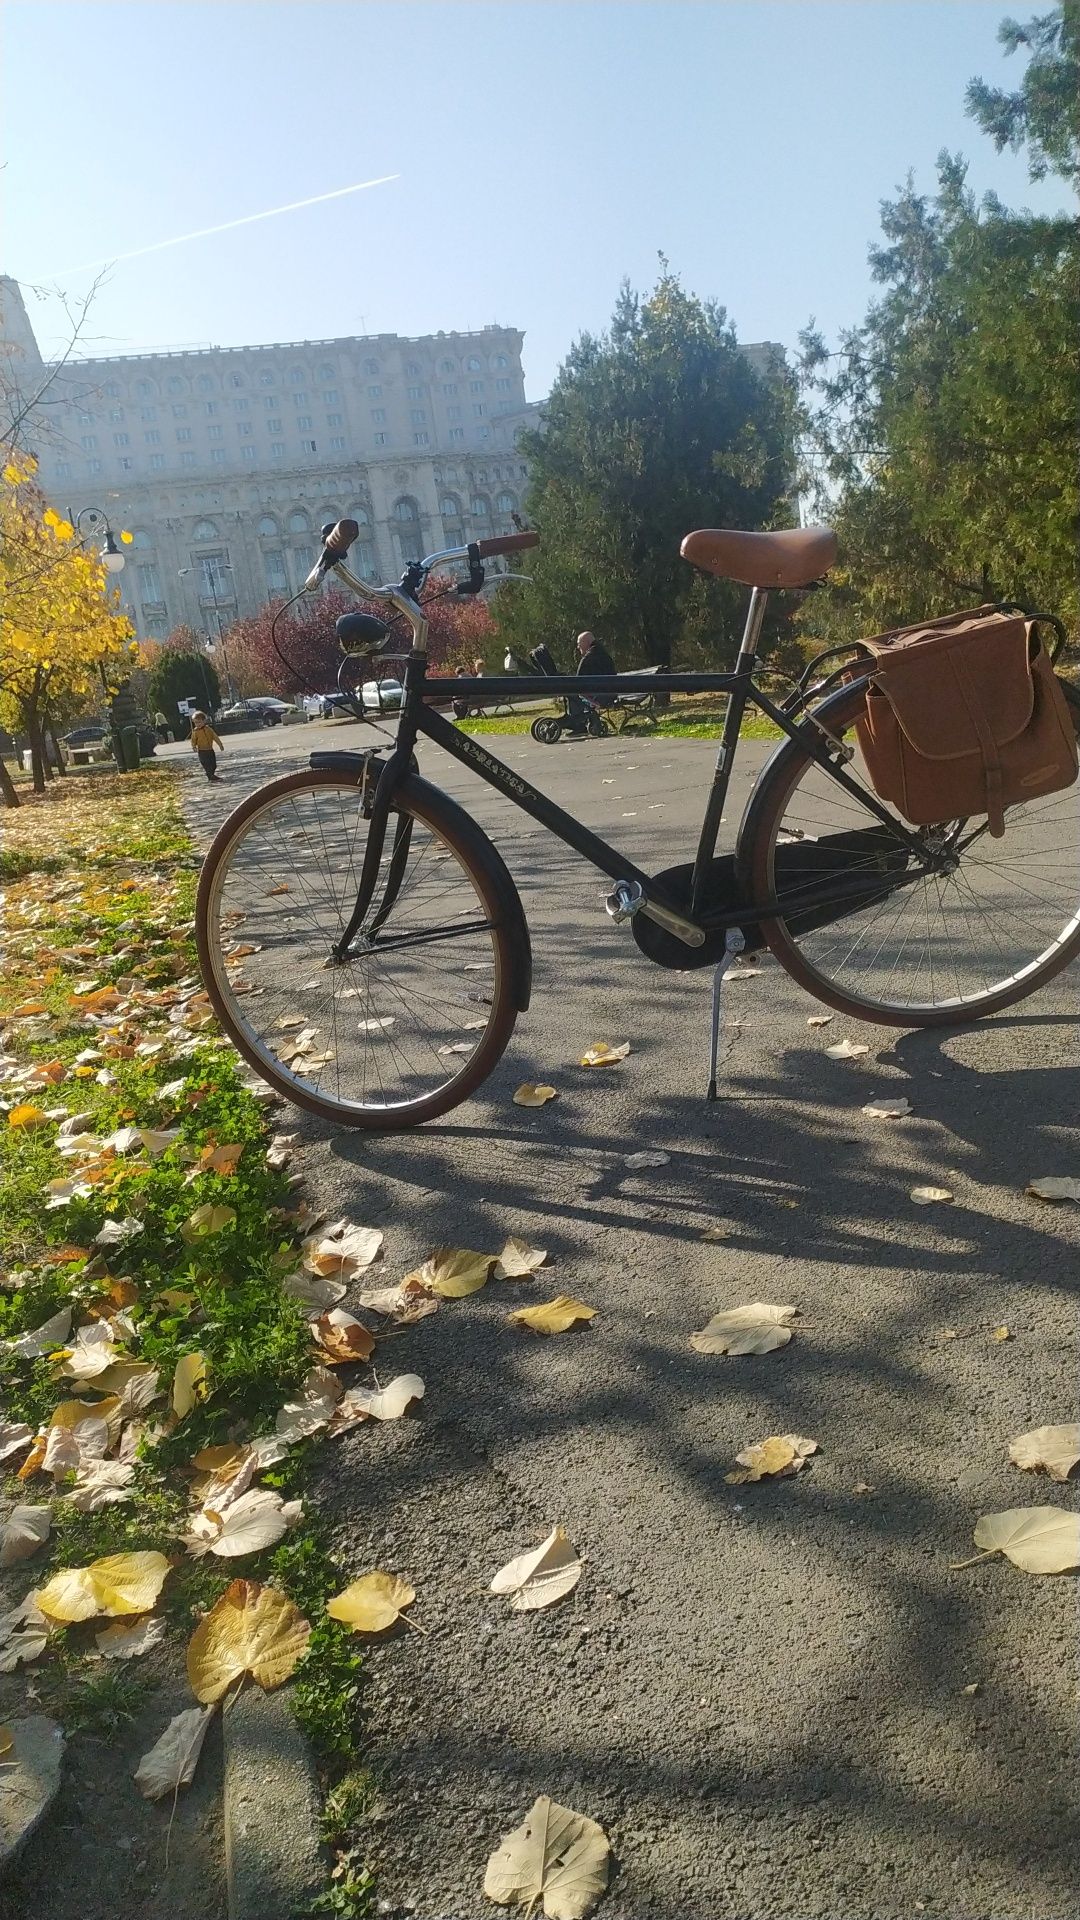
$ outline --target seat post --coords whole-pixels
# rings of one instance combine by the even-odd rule
[[[756,655],[768,594],[768,590],[753,587],[736,664],[736,673],[741,676],[730,694],[721,734],[716,761],[695,859],[691,889],[691,914],[696,915],[700,910],[706,879],[713,859],[729,783],[731,767],[746,706],[750,675]]]
[[[756,587],[752,590],[738,656],[737,666],[741,667],[752,663],[756,656],[765,611],[769,595],[768,590]]]

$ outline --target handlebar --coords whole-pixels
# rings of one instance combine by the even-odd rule
[[[473,543],[480,559],[535,548],[540,544],[540,536],[534,531],[522,531]]]

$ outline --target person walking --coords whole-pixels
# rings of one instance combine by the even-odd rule
[[[170,731],[165,714],[160,709],[154,712],[153,721],[154,727],[160,742],[164,743],[169,740]]]
[[[223,750],[223,743],[203,711],[197,710],[192,714],[190,741],[209,782],[216,783],[218,779],[216,748]]]

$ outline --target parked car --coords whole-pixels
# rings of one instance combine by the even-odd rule
[[[240,701],[218,710],[213,723],[219,733],[233,733],[259,730],[268,723],[261,710],[252,703]]]
[[[69,750],[69,756],[77,752],[82,756],[88,753],[105,757],[112,753],[112,738],[110,730],[102,725],[90,725],[72,730],[61,737],[61,744]],[[153,755],[159,742],[155,730],[144,723],[139,723],[138,730],[140,757],[145,758]]]
[[[297,714],[298,709],[290,703],[271,696],[252,696],[244,703],[250,708],[255,708],[262,714],[265,724],[274,725],[282,723],[288,716]]]
[[[391,679],[366,681],[360,688],[361,702],[365,712],[391,712],[400,710],[403,697],[403,687],[399,681]]]

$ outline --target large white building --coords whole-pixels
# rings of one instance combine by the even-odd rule
[[[352,563],[366,578],[389,580],[412,558],[510,528],[528,479],[516,439],[540,414],[524,400],[520,330],[493,325],[478,331],[409,339],[393,335],[75,360],[60,368],[27,421],[21,440],[38,458],[41,487],[59,511],[98,508],[135,537],[120,582],[126,609],[142,637],[162,637],[180,622],[208,635],[299,587],[317,552],[319,526],[348,514],[361,525]],[[6,391],[31,396],[48,377],[16,282],[0,277],[0,350]]]

